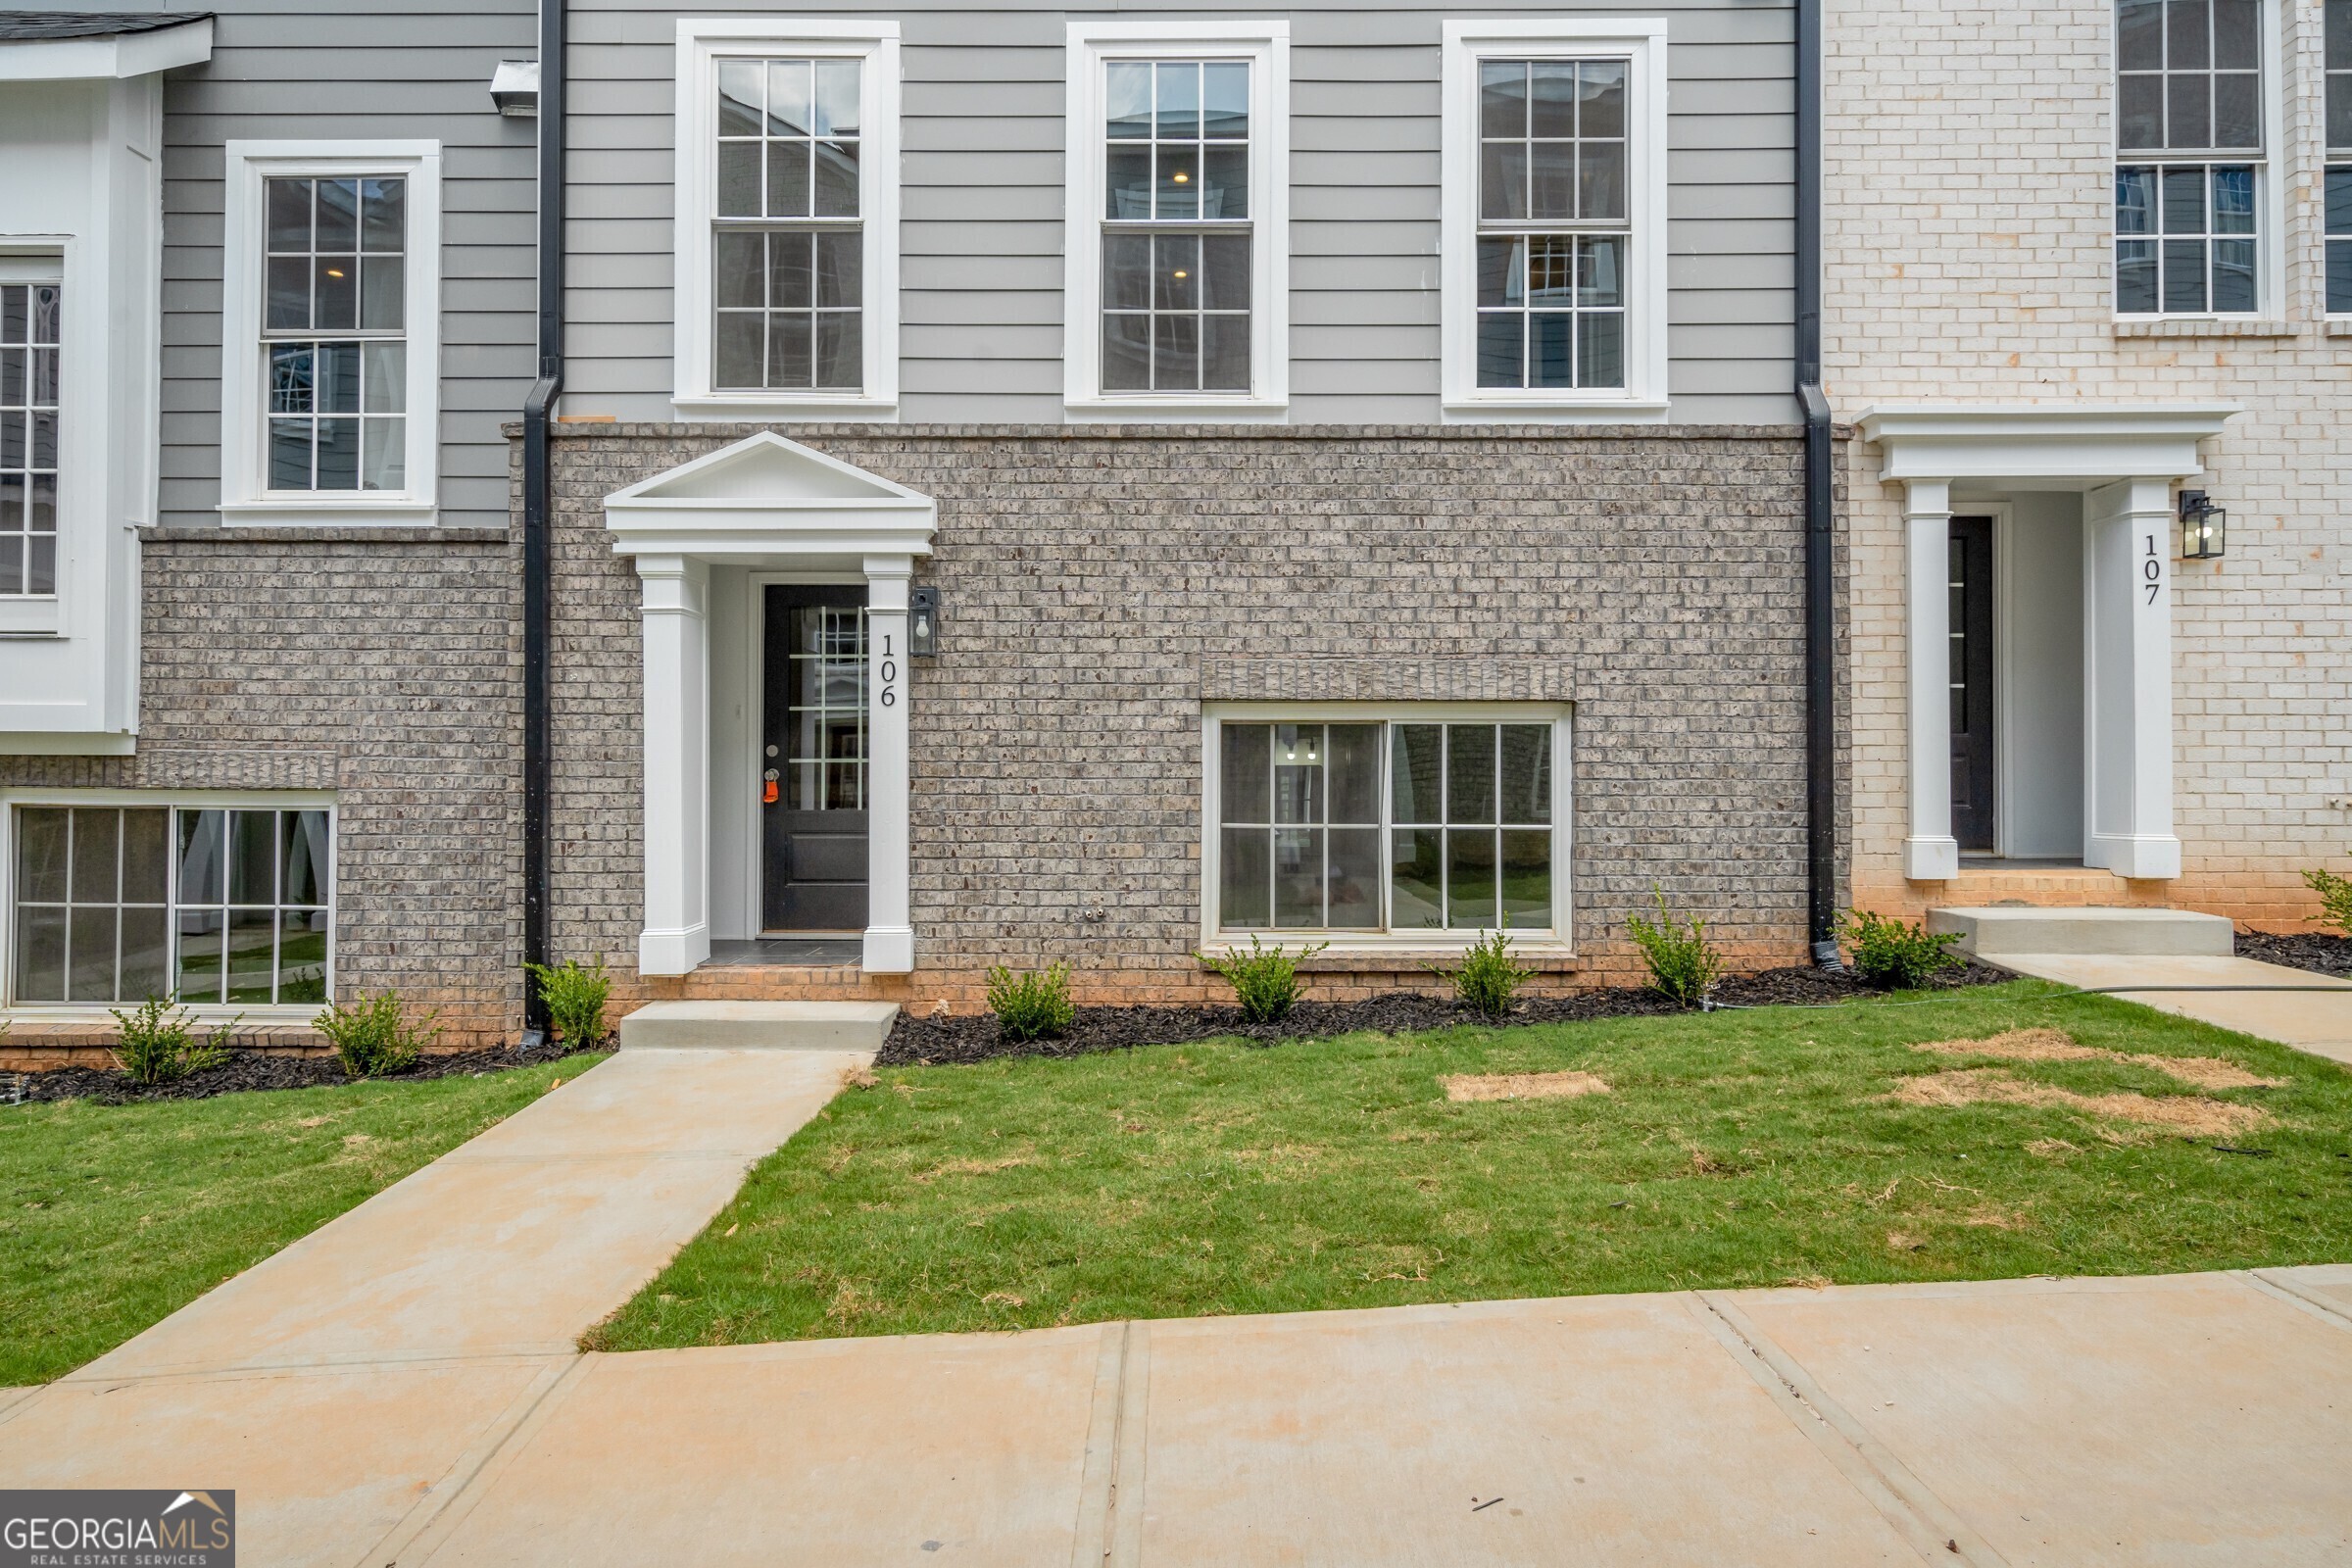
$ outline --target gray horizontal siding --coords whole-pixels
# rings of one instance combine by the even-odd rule
[[[530,0],[226,0],[215,6],[215,51],[210,63],[167,76],[165,98],[161,505],[167,526],[202,526],[220,520],[223,145],[230,139],[434,139],[443,145],[441,516],[445,524],[504,526],[509,516],[508,447],[498,425],[517,414],[535,368],[534,122],[501,119],[489,105],[488,82],[498,60],[536,55],[536,6]],[[52,1],[57,10],[121,10],[121,0]]]
[[[1016,4],[929,10],[853,0],[823,14],[894,17],[903,25],[901,416],[912,422],[1014,421],[1061,417],[1065,11]],[[1534,0],[1453,9],[1329,2],[1241,13],[1292,19],[1291,417],[1298,422],[1417,422],[1437,419],[1441,20],[1455,15],[1625,15],[1623,4],[1564,5]],[[1790,419],[1793,12],[1785,4],[1690,0],[1637,9],[1669,17],[1669,350],[1676,418],[1703,423]],[[671,418],[674,25],[679,16],[774,15],[772,8],[725,2],[661,9],[622,0],[574,0],[567,411],[656,420]]]

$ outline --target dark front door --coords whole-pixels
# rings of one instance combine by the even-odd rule
[[[1954,516],[1949,523],[1949,660],[1953,834],[1963,852],[1991,853],[1994,846],[1992,525],[1990,517]]]
[[[861,932],[867,923],[866,677],[865,595],[863,588],[770,585],[763,588],[763,700],[761,779],[762,861],[761,924],[764,932]]]

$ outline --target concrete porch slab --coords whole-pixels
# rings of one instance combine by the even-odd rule
[[[2352,1548],[2352,1472],[2347,1471],[2345,1390],[2352,1389],[2352,1333],[2263,1293],[2238,1276],[2215,1274],[2141,1279],[2036,1281],[1735,1293],[1728,1298],[1828,1396],[2011,1564],[2223,1564],[2335,1561]]]
[[[858,1002],[693,1000],[651,1003],[622,1017],[617,1031],[621,1049],[745,1049],[876,1052],[880,1049],[899,1010],[896,1003]]]
[[[2120,993],[2123,999],[2165,1012],[2218,1025],[2352,1064],[2352,981],[2232,956],[2132,956],[2004,952],[1987,960],[2013,972],[2085,988],[2209,986],[2258,989],[2200,991],[2132,991]],[[2290,990],[2260,990],[2265,987],[2294,987]]]
[[[1989,959],[2010,953],[2068,955],[2197,956],[2228,956],[2233,952],[2233,924],[2226,917],[2185,910],[2139,907],[2067,907],[1987,906],[1929,909],[1926,924],[1931,932],[1959,934],[1958,950]]]

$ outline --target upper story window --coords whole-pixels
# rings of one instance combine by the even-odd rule
[[[408,522],[431,521],[437,467],[439,288],[439,150],[434,143],[230,143],[224,253],[222,435],[222,513],[229,520]]]
[[[63,293],[61,282],[0,282],[0,597],[46,596],[56,593],[58,525],[59,431]]]
[[[1068,401],[1076,408],[1111,416],[1211,407],[1277,411],[1287,395],[1287,272],[1282,172],[1287,161],[1287,33],[1277,24],[1205,24],[1197,25],[1073,24],[1070,37],[1072,156],[1065,352]]]
[[[2264,21],[2261,0],[2117,0],[2118,147],[2115,205],[2116,309],[2122,315],[2252,315],[2261,310],[2267,190]]]
[[[2326,279],[2326,311],[2331,315],[2352,315],[2352,0],[2325,0],[2325,129],[2329,161],[2325,173]]]
[[[1477,418],[1662,415],[1665,409],[1664,136],[1663,25],[1650,21],[1448,23],[1445,56],[1445,388],[1448,416]]]
[[[780,410],[887,416],[895,406],[897,370],[897,39],[895,24],[680,22],[676,405],[690,417],[773,418]]]

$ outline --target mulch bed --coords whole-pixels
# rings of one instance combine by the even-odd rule
[[[1407,1033],[1488,1022],[1449,998],[1398,992],[1348,1004],[1303,1001],[1274,1024],[1248,1024],[1236,1007],[1082,1007],[1062,1037],[1027,1042],[1003,1040],[991,1014],[919,1017],[902,1011],[876,1059],[877,1066],[969,1064],[997,1058],[1024,1056],[1069,1057],[1110,1050],[1236,1036],[1266,1044],[1361,1032]],[[1720,1005],[1831,1004],[1872,994],[1848,973],[1792,967],[1724,979],[1713,996]],[[1682,1009],[1646,988],[1620,988],[1527,999],[1516,1006],[1506,1021],[1512,1025],[1665,1015]],[[1972,962],[1937,977],[1936,990],[2005,982],[2015,976]]]
[[[2237,956],[2325,975],[2352,978],[2352,937],[2321,933],[2278,934],[2262,932],[2240,932],[2234,940]]]
[[[333,1054],[299,1055],[241,1051],[221,1064],[169,1084],[138,1086],[115,1069],[66,1067],[37,1072],[0,1073],[0,1103],[83,1099],[108,1105],[149,1101],[199,1100],[229,1093],[317,1087],[351,1083]],[[535,1047],[427,1054],[406,1070],[370,1081],[406,1083],[514,1069],[558,1060],[570,1054],[569,1048],[552,1043]]]

